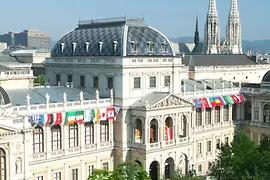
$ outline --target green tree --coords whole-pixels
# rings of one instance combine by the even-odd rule
[[[40,75],[36,77],[35,76],[34,83],[39,83],[39,84],[44,86],[46,81],[46,78],[44,74]]]
[[[221,152],[219,153],[218,157],[212,164],[209,175],[219,180],[226,180],[237,179],[242,180],[253,179],[260,180],[269,179],[270,175],[269,169],[270,165],[270,151],[269,153],[270,146],[270,142],[268,138],[263,138],[263,139],[258,147],[253,141],[252,142],[245,132],[240,131],[238,135],[232,143],[231,145],[227,144],[223,144],[221,148]]]
[[[102,169],[94,169],[92,173],[93,174],[89,176],[88,179],[89,180],[112,180],[111,175],[112,173]]]

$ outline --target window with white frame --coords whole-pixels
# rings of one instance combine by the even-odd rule
[[[223,120],[224,122],[229,121],[229,106],[227,105],[226,104],[223,108]]]
[[[60,150],[62,148],[61,141],[61,129],[60,125],[53,125],[51,128],[51,146],[52,150]]]
[[[197,152],[198,154],[202,154],[202,143],[200,142],[198,143],[197,144]]]
[[[107,80],[107,85],[108,89],[113,89],[113,77],[108,77]]]
[[[220,123],[220,107],[215,107],[215,123]]]
[[[220,139],[216,139],[216,149],[220,149],[221,147],[221,140]]]
[[[90,165],[87,167],[87,171],[88,177],[92,175],[94,169],[94,165]]]
[[[133,53],[137,53],[137,49],[138,43],[134,41],[132,41],[131,44],[131,52]]]
[[[225,137],[225,144],[228,144],[229,142],[229,137]]]
[[[148,51],[150,54],[154,52],[154,43],[152,42],[147,42],[148,47]]]
[[[198,165],[198,172],[201,173],[202,171],[202,165],[200,165],[202,164]]]
[[[197,108],[196,111],[196,126],[202,126],[202,109],[201,108]]]
[[[43,176],[38,176],[34,179],[37,180],[43,180]]]
[[[169,76],[165,76],[164,79],[164,86],[166,87],[170,86],[171,82],[170,78],[171,80],[171,77]]]
[[[141,87],[141,78],[139,77],[134,77],[134,89],[140,89]]]
[[[77,147],[78,145],[78,125],[76,124],[71,124],[68,126],[69,132],[68,140],[69,144],[69,147]]]
[[[109,141],[109,121],[100,121],[100,142],[105,142]]]
[[[85,125],[85,143],[86,145],[93,144],[94,144],[94,123],[92,122],[87,122],[83,125]]]
[[[33,132],[33,151],[34,155],[36,153],[40,153],[44,152],[44,133],[42,128],[40,127],[35,127],[35,128]]]
[[[99,82],[99,78],[96,76],[94,76],[93,79],[93,86],[94,88],[98,88],[99,84],[98,86]]]
[[[151,76],[150,78],[150,82],[149,82],[150,84],[150,88],[155,88],[156,86],[156,77],[155,76]]]
[[[54,180],[61,180],[61,172],[57,172],[55,173],[54,174]]]
[[[102,164],[103,167],[103,171],[104,170],[108,171],[109,169],[109,164],[110,163],[106,162]]]
[[[207,125],[211,124],[211,108],[207,108],[205,112],[205,122]]]
[[[6,180],[7,176],[7,166],[6,151],[5,153],[4,149],[0,148],[0,179],[2,180]]]
[[[72,169],[72,180],[78,180],[78,169],[76,168],[77,169]]]
[[[207,151],[210,152],[212,148],[211,147],[211,141],[207,141]]]

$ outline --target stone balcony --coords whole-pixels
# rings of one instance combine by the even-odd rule
[[[3,80],[15,78],[17,79],[18,78],[33,78],[33,70],[11,70],[7,71],[4,71],[0,72],[0,80]]]

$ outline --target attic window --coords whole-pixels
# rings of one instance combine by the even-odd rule
[[[76,50],[76,47],[77,43],[73,42],[75,43],[72,43],[73,51],[74,54]]]
[[[148,46],[148,51],[149,53],[153,53],[154,49],[154,43],[152,42],[147,42]]]
[[[117,48],[118,42],[117,41],[113,41],[113,52],[115,55]]]
[[[100,55],[102,52],[103,42],[100,41],[98,45]]]
[[[62,43],[60,44],[61,48],[61,53],[65,52],[64,51],[65,43]]]
[[[134,41],[131,42],[131,47],[132,53],[137,53],[137,47],[138,43]]]
[[[85,49],[86,53],[88,53],[89,47],[89,42],[85,42]]]
[[[165,42],[163,42],[162,45],[164,52],[164,53],[168,53],[168,44]]]

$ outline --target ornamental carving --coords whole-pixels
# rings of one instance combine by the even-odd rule
[[[178,106],[188,104],[187,102],[180,98],[173,95],[170,96],[164,100],[153,106],[152,108],[156,108],[171,107]]]

